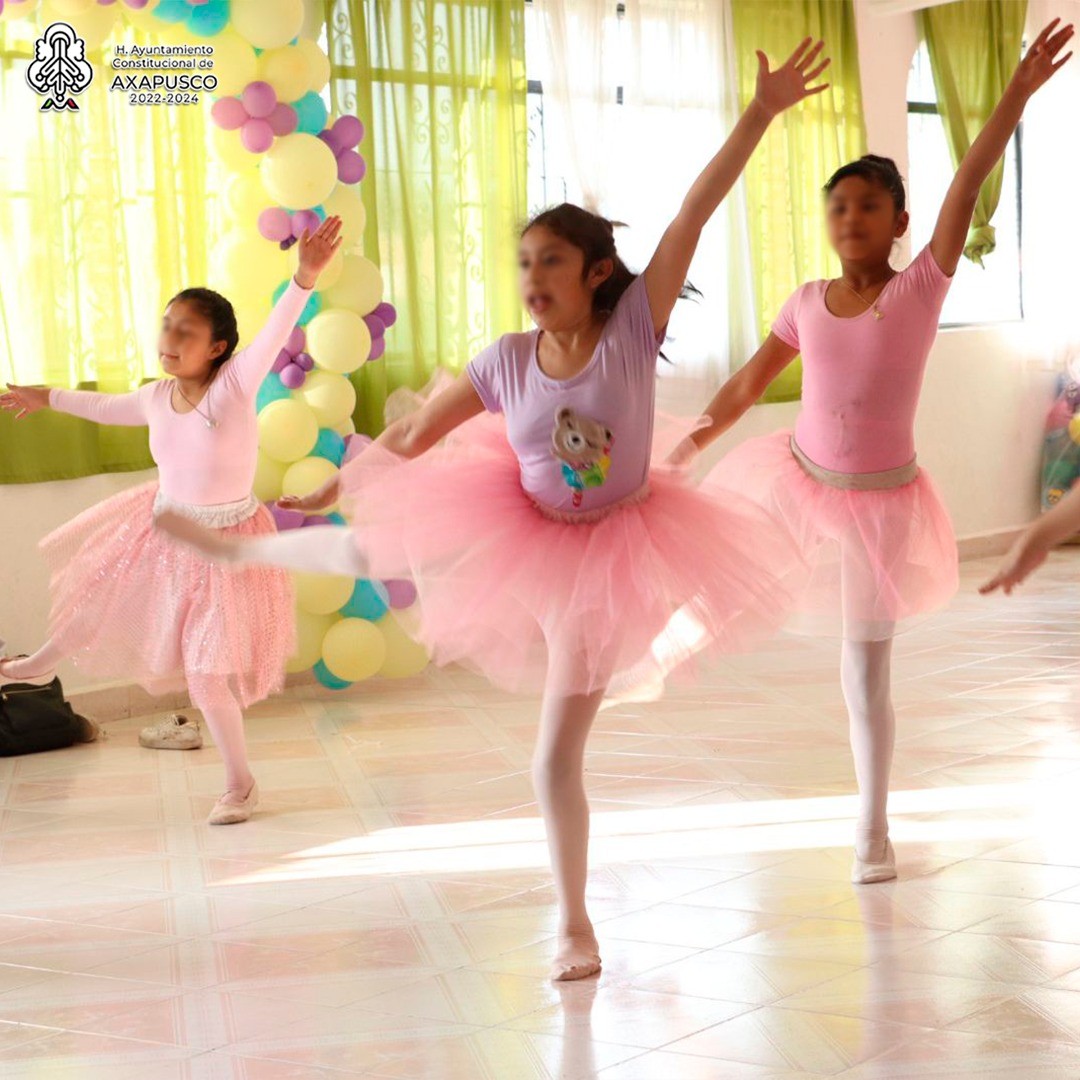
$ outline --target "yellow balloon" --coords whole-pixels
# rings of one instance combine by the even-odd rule
[[[429,657],[424,647],[410,638],[394,615],[388,611],[376,624],[382,632],[386,647],[386,656],[377,674],[389,678],[406,678],[414,676],[423,671],[429,664]]]
[[[239,338],[238,348],[244,348],[253,340],[267,320],[271,310],[270,298],[268,295],[260,298],[250,299],[240,293],[230,292],[228,297],[233,304],[237,319]],[[242,298],[245,302],[241,303]]]
[[[330,81],[331,69],[329,58],[316,40],[302,36],[294,47],[303,54],[307,62],[309,78],[307,90],[319,93]]]
[[[324,457],[304,457],[290,465],[285,473],[282,483],[282,494],[303,496],[314,492],[338,473],[338,467]],[[331,512],[335,507],[327,507],[324,512]]]
[[[317,286],[320,290],[329,287],[339,279],[344,266],[344,253],[343,248],[339,248],[334,252],[328,264],[319,275]],[[293,245],[288,251],[291,272],[295,274],[299,264],[299,245]]]
[[[304,384],[296,393],[310,408],[317,419],[320,426],[327,427],[334,427],[352,415],[356,406],[356,391],[347,377],[332,372],[315,370],[309,373]]]
[[[357,254],[345,255],[342,272],[336,283],[325,291],[321,291],[325,307],[344,308],[362,315],[368,314],[381,302],[383,295],[383,280],[379,268],[364,256]]]
[[[298,607],[295,613],[297,648],[295,654],[286,662],[286,672],[297,673],[311,668],[321,658],[323,640],[330,627],[339,619],[334,615],[315,614]]]
[[[265,502],[278,499],[282,494],[282,482],[287,466],[271,458],[260,450],[258,454],[255,474],[253,484],[253,492],[260,501]]]
[[[343,252],[352,248],[359,243],[366,224],[366,211],[359,192],[359,186],[338,183],[322,204],[328,216],[338,215],[342,222],[341,230],[342,244],[339,250]],[[334,281],[324,283],[320,278],[320,288],[328,288]]]
[[[329,147],[314,135],[298,132],[276,139],[272,147],[263,156],[260,166],[265,189],[273,201],[293,210],[313,207],[321,203],[331,192],[337,180],[337,161]]]
[[[299,34],[304,22],[304,0],[274,0],[273,4],[254,0],[242,0],[231,5],[231,23],[234,29],[254,47],[266,50],[284,46]]]
[[[38,5],[38,0],[7,0],[2,11],[0,11],[0,21],[12,21],[28,17],[33,14]]]
[[[217,96],[239,95],[249,82],[256,80],[257,58],[251,44],[229,27],[212,38],[213,56],[213,73],[220,82],[215,92]]]
[[[378,626],[366,620],[355,618],[344,618],[330,628],[323,641],[323,659],[330,672],[341,679],[353,682],[371,677],[379,671],[386,659],[386,643]]]
[[[263,186],[260,172],[256,167],[247,171],[233,174],[227,182],[225,190],[226,203],[232,215],[252,214],[256,216],[271,204]]]
[[[298,607],[302,610],[312,614],[327,615],[336,612],[347,603],[352,595],[356,583],[352,578],[325,574],[296,573],[293,575]]]
[[[39,19],[43,27],[55,21],[66,21],[85,42],[85,51],[92,52],[98,50],[109,37],[115,28],[117,8],[113,6],[101,6],[91,1],[90,6],[83,5],[76,11],[71,0],[45,0],[40,9]]]
[[[346,438],[356,433],[356,427],[354,421],[350,417],[341,423],[333,426],[332,430],[344,438]]]
[[[1076,443],[1080,443],[1080,416],[1074,416],[1069,422],[1067,428],[1071,440]]]
[[[125,6],[122,13],[125,21],[129,24],[139,29],[155,32],[160,32],[164,25],[155,14],[155,9],[159,6],[160,0],[150,0],[146,7],[136,10]]]
[[[287,398],[274,401],[264,407],[258,415],[259,445],[264,453],[278,462],[289,463],[298,461],[311,452],[318,437],[319,424],[313,411],[303,401]]]
[[[353,372],[363,364],[371,350],[371,334],[362,318],[354,312],[342,309],[327,309],[315,316],[307,326],[307,341],[306,350],[314,359],[319,368],[345,375]]]
[[[220,275],[230,293],[244,298],[270,296],[278,285],[288,278],[290,272],[287,255],[278,245],[257,235],[245,234],[238,231],[226,236],[222,245]]]
[[[52,8],[53,18],[68,20],[85,13],[95,4],[95,0],[47,0],[43,5],[43,14],[45,8]]]
[[[227,169],[234,172],[246,172],[259,161],[259,156],[251,153],[241,144],[239,131],[227,131],[212,124],[211,135],[211,146],[216,156]]]
[[[287,45],[280,48],[265,51],[258,57],[257,70],[257,78],[270,84],[275,91],[280,102],[292,102],[303,96],[307,91],[311,78],[309,57],[299,47]]]

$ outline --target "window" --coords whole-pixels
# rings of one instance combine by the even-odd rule
[[[1001,197],[992,221],[996,234],[996,247],[982,267],[962,257],[941,315],[942,326],[998,322],[1022,319],[1020,265],[1021,217],[1020,202],[1022,172],[1021,133],[1019,129],[1006,150]],[[954,172],[938,107],[927,47],[922,43],[915,55],[908,81],[909,196],[911,213],[911,235],[913,256],[929,241],[939,210]]]

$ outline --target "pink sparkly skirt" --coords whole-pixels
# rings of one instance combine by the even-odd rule
[[[769,514],[777,534],[785,538],[791,556],[803,564],[802,578],[786,626],[795,632],[842,636],[857,640],[878,640],[890,637],[914,620],[946,605],[958,588],[958,559],[955,533],[939,492],[926,471],[918,468],[914,478],[901,486],[879,490],[844,490],[813,478],[793,456],[790,430],[749,440],[728,453],[710,473],[701,486],[717,495],[740,495],[753,500]]]
[[[784,547],[767,517],[746,498],[704,494],[670,471],[654,469],[645,488],[623,502],[573,518],[537,506],[521,487],[519,463],[507,442],[502,420],[482,415],[461,428],[441,447],[408,461],[373,445],[343,470],[345,499],[359,546],[377,578],[412,578],[419,594],[411,630],[439,664],[459,663],[514,693],[547,687],[558,693],[585,694],[606,687],[611,675],[662,648],[674,667],[703,646],[724,652],[748,648],[777,629],[787,602],[784,584],[769,571],[783,559]]]
[[[285,662],[294,650],[293,592],[290,578],[286,571],[260,567],[227,567],[208,562],[153,529],[153,508],[159,485],[153,483],[128,490],[92,507],[45,538],[39,546],[52,572],[51,639],[85,672],[134,680],[156,695],[183,689],[191,678],[227,677],[234,693],[244,707],[282,688]],[[220,531],[229,536],[252,536],[275,532],[273,518],[261,505],[253,515]]]

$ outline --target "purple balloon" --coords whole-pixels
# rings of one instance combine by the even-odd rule
[[[416,589],[412,582],[405,580],[390,580],[383,583],[388,593],[390,606],[395,609],[409,608],[415,601],[417,597]]]
[[[268,82],[256,80],[247,85],[242,94],[243,106],[250,117],[264,119],[270,116],[277,104],[277,96],[272,86]]]
[[[385,352],[386,342],[384,337],[373,338],[371,348],[367,358],[368,361],[380,359]]]
[[[299,388],[303,385],[306,378],[306,372],[296,364],[291,362],[284,367],[280,373],[280,378],[283,385],[290,390],[294,390]]]
[[[346,439],[346,452],[342,463],[351,461],[361,453],[371,444],[372,440],[369,436],[359,434],[355,434]]]
[[[299,353],[303,351],[306,343],[306,334],[303,326],[296,326],[289,335],[284,348],[291,356],[295,356]],[[291,232],[291,221],[290,223],[290,234]]]
[[[262,153],[266,151],[273,145],[274,135],[273,131],[267,120],[259,118],[253,118],[247,120],[241,129],[241,142],[247,150],[253,153]]]
[[[314,369],[315,363],[312,357],[307,352],[299,352],[293,359],[293,363],[304,372],[309,372]]]
[[[332,524],[326,516],[318,515],[311,515],[306,517],[303,523],[303,527],[308,527],[323,526]]]
[[[235,97],[223,97],[215,101],[211,109],[211,118],[216,125],[225,130],[237,130],[249,119],[249,114],[239,99]]]
[[[329,147],[336,157],[340,155],[347,148],[340,143],[333,131],[328,129],[323,131],[318,134],[318,138],[322,140]]]
[[[396,322],[397,314],[396,310],[391,303],[384,301],[379,304],[370,314],[381,320],[385,327],[389,328]]]
[[[292,358],[285,347],[279,351],[272,367],[272,372],[279,373],[288,365],[292,362]]]
[[[361,182],[366,172],[366,164],[361,156],[354,150],[344,150],[337,158],[339,180],[343,183],[349,184]]]
[[[139,10],[147,6],[150,0],[124,0],[127,6],[135,10]]]
[[[386,328],[385,323],[373,312],[363,316],[363,320],[367,326],[372,337],[375,338],[383,336]]]
[[[284,103],[278,103],[267,119],[276,136],[283,136],[293,133],[298,128],[299,118],[297,112],[291,105]]]
[[[342,149],[350,148],[357,146],[364,136],[364,125],[355,115],[346,115],[339,118],[334,124],[331,130]]]
[[[279,207],[271,207],[262,211],[258,218],[258,226],[260,234],[267,240],[278,242],[285,240],[291,235],[291,220],[287,211]]]
[[[278,531],[285,531],[301,527],[304,523],[305,515],[300,511],[287,509],[279,507],[274,503],[267,504]]]
[[[318,216],[313,210],[306,209],[298,211],[292,215],[292,234],[298,241],[302,236],[306,228],[311,234],[317,230],[321,222]]]

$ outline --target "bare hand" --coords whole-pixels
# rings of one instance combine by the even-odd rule
[[[1060,59],[1056,59],[1061,50],[1074,34],[1074,28],[1071,23],[1055,31],[1061,20],[1056,18],[1044,28],[1033,42],[1018,65],[1011,81],[1028,98],[1044,85],[1073,55],[1071,50]]]
[[[43,387],[30,387],[8,384],[7,392],[0,394],[0,408],[15,412],[15,420],[49,407],[49,388]]]
[[[978,589],[981,594],[986,595],[1000,588],[1009,596],[1014,588],[1025,579],[1047,559],[1047,548],[1025,532],[1018,540],[1003,561],[995,575]]]
[[[320,224],[319,228],[312,234],[305,230],[298,243],[299,266],[296,276],[297,281],[303,288],[312,288],[320,275],[342,243],[341,230],[341,218],[337,216],[330,216]]]
[[[806,37],[784,64],[774,71],[770,71],[766,55],[757,49],[758,69],[755,100],[770,116],[774,116],[809,96],[820,93],[829,87],[828,83],[812,87],[808,85],[821,74],[831,61],[828,57],[813,66],[825,43],[820,40],[810,48],[813,38]]]
[[[281,509],[312,513],[323,510],[331,506],[336,502],[338,497],[335,485],[328,484],[305,496],[286,495],[276,500],[276,506]]]

